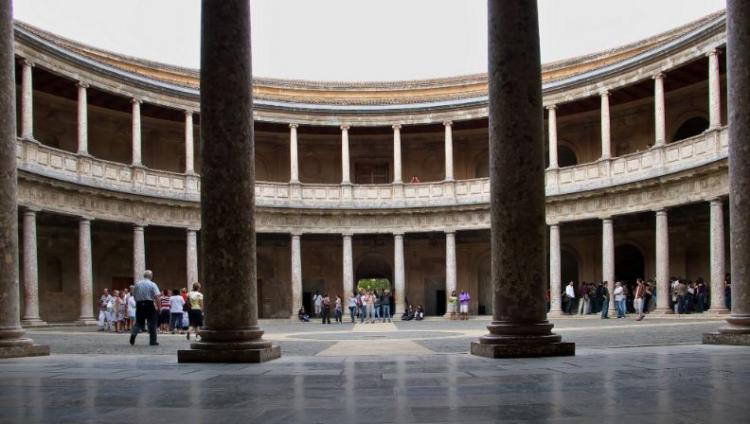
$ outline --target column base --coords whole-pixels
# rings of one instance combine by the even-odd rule
[[[195,348],[195,343],[190,350],[178,350],[178,363],[260,363],[270,361],[281,357],[281,350],[279,346],[272,346],[263,348],[251,349],[203,349]]]
[[[750,334],[725,334],[718,332],[713,333],[703,333],[702,344],[723,345],[750,346]]]
[[[556,310],[552,310],[547,313],[547,314],[548,319],[549,317],[558,318],[566,316],[564,312],[562,310],[554,311]]]
[[[34,327],[47,326],[48,324],[47,322],[42,320],[38,318],[32,318],[28,319],[23,319],[21,322],[22,327]]]
[[[535,357],[568,356],[575,356],[575,344],[571,342],[537,343],[509,344],[487,344],[479,342],[471,342],[471,355],[493,358],[512,358]]]
[[[49,346],[39,345],[33,344],[33,341],[29,339],[18,339],[11,341],[6,340],[0,344],[0,359],[39,356],[50,356],[50,350]]]
[[[90,318],[79,318],[79,320],[75,321],[74,324],[78,326],[93,326],[98,325],[98,321],[92,317]]]

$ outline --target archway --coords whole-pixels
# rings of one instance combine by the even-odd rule
[[[386,257],[382,254],[369,252],[363,255],[357,262],[355,270],[355,290],[358,282],[362,280],[387,280],[391,290],[393,293],[392,281],[393,283],[393,273],[392,268]]]
[[[477,270],[478,292],[478,315],[491,315],[493,312],[493,293],[491,275],[491,267],[490,256],[488,255],[482,257],[478,263]]]
[[[577,256],[575,253],[567,249],[561,249],[560,253],[561,267],[561,283],[564,285],[571,281],[578,283],[579,281],[579,264]]]
[[[575,152],[572,148],[568,146],[563,144],[559,144],[557,149],[558,151],[558,166],[561,167],[573,166],[579,164],[577,156]]]
[[[692,117],[683,122],[675,133],[671,142],[675,142],[695,136],[701,134],[709,128],[709,121],[702,117]]]
[[[628,309],[632,310],[632,297],[637,278],[644,278],[645,270],[645,262],[644,257],[640,249],[636,246],[630,243],[626,243],[616,247],[615,252],[615,275],[616,281],[622,281],[629,289]]]

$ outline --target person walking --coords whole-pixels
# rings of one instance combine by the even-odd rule
[[[565,311],[566,315],[572,315],[573,306],[575,302],[576,295],[575,294],[574,282],[570,281],[568,285],[566,286],[565,293],[567,300]]]
[[[203,324],[203,295],[201,292],[201,285],[199,282],[195,282],[192,287],[192,291],[187,294],[189,307],[188,313],[189,323],[186,336],[187,340],[190,340],[190,333],[191,327],[194,331],[196,336],[196,341],[198,341],[198,333]]]
[[[348,307],[350,312],[351,320],[352,323],[355,323],[355,313],[357,309],[357,296],[351,293],[349,293],[349,300]]]
[[[613,293],[614,297],[615,305],[617,316],[617,318],[625,318],[625,297],[624,290],[620,281],[615,283],[615,288]]]
[[[160,294],[158,286],[152,281],[153,275],[152,271],[146,270],[143,274],[143,278],[136,283],[133,290],[133,295],[136,301],[136,322],[132,329],[129,341],[131,345],[135,344],[136,337],[148,322],[149,344],[153,346],[158,345],[156,327],[156,310],[158,298]]]
[[[605,281],[600,284],[598,289],[601,309],[601,319],[609,319],[608,313],[609,309],[609,299],[610,295],[608,289],[608,283],[609,282]]]
[[[337,295],[335,299],[334,312],[335,320],[338,324],[342,324],[342,316],[343,312],[342,307],[342,302],[341,298]]]
[[[185,301],[181,295],[179,289],[174,289],[170,298],[170,318],[169,329],[172,335],[174,334],[177,329],[181,335],[182,333],[182,318]]]

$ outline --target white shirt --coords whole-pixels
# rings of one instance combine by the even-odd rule
[[[567,287],[566,285],[566,295],[570,298],[575,298],[575,291],[573,286],[568,285]]]
[[[179,295],[174,295],[170,297],[170,313],[182,313],[183,311],[184,299]]]
[[[623,289],[621,286],[614,288],[614,296],[616,301],[620,301],[624,299],[623,293]]]
[[[313,299],[315,305],[316,305],[320,306],[322,302],[322,296],[318,294],[316,294]]]

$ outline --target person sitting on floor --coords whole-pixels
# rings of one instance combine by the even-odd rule
[[[310,320],[309,314],[308,316],[305,312],[305,311],[304,307],[301,307],[298,312],[298,319],[303,322],[309,322]]]
[[[422,305],[418,305],[414,314],[414,319],[417,320],[423,320],[424,318],[424,313]]]
[[[414,312],[413,307],[412,305],[408,305],[405,309],[404,313],[402,315],[402,321],[408,321],[413,319],[414,317]]]

